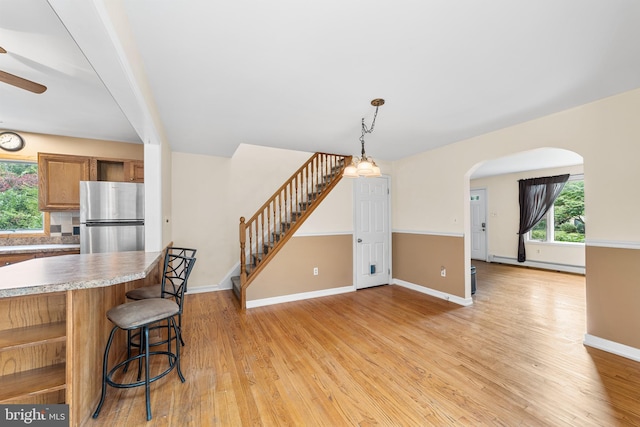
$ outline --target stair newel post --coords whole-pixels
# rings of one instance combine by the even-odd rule
[[[240,244],[240,274],[241,284],[245,284],[247,276],[246,269],[246,256],[245,251],[246,235],[246,231],[245,218],[240,216],[239,232]]]

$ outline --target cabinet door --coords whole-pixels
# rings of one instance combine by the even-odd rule
[[[125,181],[131,182],[142,183],[144,182],[144,161],[129,161],[125,166]]]
[[[54,154],[38,153],[38,160],[39,184],[39,209],[45,211],[72,210],[79,210],[79,182],[85,180],[89,180],[90,174],[90,158],[82,156],[58,155]]]

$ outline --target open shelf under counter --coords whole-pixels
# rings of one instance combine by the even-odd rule
[[[66,389],[66,368],[64,363],[54,365],[17,373],[5,375],[0,377],[0,383],[12,386],[5,386],[0,388],[0,404],[17,403],[24,398],[58,391]],[[55,402],[59,404],[65,402]]]
[[[66,322],[57,322],[24,327],[0,331],[0,352],[7,350],[19,348],[27,346],[31,346],[56,342],[61,342],[66,340]]]

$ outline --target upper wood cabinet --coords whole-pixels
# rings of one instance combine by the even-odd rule
[[[126,163],[125,174],[125,180],[131,182],[144,183],[144,161],[130,161]]]
[[[39,210],[47,211],[79,210],[79,181],[102,181],[135,182],[140,183],[144,182],[144,162],[140,160],[102,158],[43,153],[38,153],[39,181]]]
[[[79,181],[90,180],[90,170],[91,158],[83,156],[59,155],[55,154],[39,153],[38,158],[39,186],[39,210],[46,211],[79,210]]]
[[[135,182],[140,183],[144,182],[144,162],[137,160],[98,158],[91,158],[91,180],[102,181],[131,182]]]

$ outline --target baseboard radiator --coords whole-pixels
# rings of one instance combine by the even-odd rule
[[[528,260],[524,262],[519,262],[514,258],[490,255],[488,261],[492,263],[498,263],[529,267],[549,270],[573,273],[581,274],[585,274],[585,267],[583,266],[570,265],[566,264],[537,261],[532,261]]]

